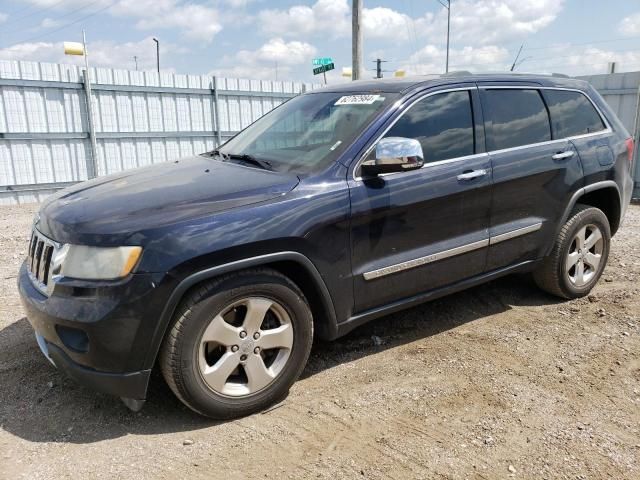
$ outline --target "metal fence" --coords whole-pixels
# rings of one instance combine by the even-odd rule
[[[618,117],[633,136],[635,140],[635,149],[634,156],[635,160],[634,187],[633,198],[640,198],[640,162],[638,162],[638,155],[640,140],[640,122],[638,121],[640,110],[640,72],[627,72],[622,73],[595,75],[591,76],[577,77],[591,83],[594,87],[603,97],[616,113]]]
[[[58,188],[93,177],[200,153],[214,148],[230,136],[287,99],[304,91],[319,87],[314,84],[233,79],[216,77],[97,68],[90,71],[93,117],[88,115],[83,70],[73,65],[9,61],[0,61],[0,204],[40,201]],[[592,83],[614,110],[639,144],[640,126],[638,119],[640,72],[579,77]],[[636,162],[634,198],[640,197],[640,162]]]
[[[83,70],[73,65],[9,61],[0,61],[0,204],[40,201],[56,189],[89,178],[200,153],[211,149],[290,97],[318,86],[299,82],[246,80],[216,77],[95,68],[90,71],[93,117],[88,116],[86,87]]]

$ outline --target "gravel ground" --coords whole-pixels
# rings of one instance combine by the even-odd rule
[[[18,300],[15,275],[26,252],[27,234],[36,206],[0,207],[0,478],[295,478],[573,478],[640,478],[640,241],[640,206],[631,206],[623,227],[613,241],[611,257],[603,278],[590,297],[565,303],[538,291],[526,276],[513,276],[372,322],[337,342],[315,344],[307,370],[281,405],[263,414],[225,423],[201,419],[180,404],[157,375],[152,381],[149,401],[140,413],[131,413],[116,399],[80,387],[50,366],[40,353]]]

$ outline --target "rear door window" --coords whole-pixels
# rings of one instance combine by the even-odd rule
[[[590,100],[582,93],[573,91],[555,90],[544,90],[543,93],[550,112],[554,138],[564,138],[598,132],[604,130],[605,126],[601,117],[594,107]]]
[[[490,151],[510,148],[543,142],[551,140],[551,130],[548,112],[538,90],[534,89],[486,89],[484,93],[485,119],[489,127],[487,140]]]
[[[417,139],[422,145],[425,163],[429,163],[444,160],[466,156],[474,154],[475,148],[473,114],[469,90],[439,93],[429,96],[419,101],[409,108],[387,133],[384,137],[403,137]]]

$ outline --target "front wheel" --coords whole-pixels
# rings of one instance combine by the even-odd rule
[[[563,298],[570,299],[581,297],[587,295],[598,281],[606,265],[609,253],[611,236],[609,223],[605,214],[597,208],[584,205],[577,205],[570,217],[562,228],[550,255],[544,259],[541,265],[534,273],[534,278],[538,286],[547,292]]]
[[[160,363],[165,380],[179,399],[194,411],[209,417],[224,419],[247,415],[263,409],[283,398],[304,368],[311,349],[313,330],[312,314],[302,292],[286,277],[274,271],[265,269],[241,272],[222,277],[199,287],[183,301],[162,347]]]

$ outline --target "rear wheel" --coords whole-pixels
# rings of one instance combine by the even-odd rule
[[[198,413],[220,419],[243,416],[265,408],[284,397],[305,366],[311,347],[313,333],[311,312],[301,291],[286,277],[272,270],[253,270],[226,276],[203,285],[187,297],[176,314],[173,325],[163,344],[160,361],[162,372],[168,384],[181,401]]]
[[[609,252],[611,235],[609,223],[605,214],[597,208],[578,204],[560,232],[550,255],[544,259],[541,265],[534,273],[534,279],[540,288],[552,294],[568,299],[581,297],[588,294],[598,281],[606,265]]]

